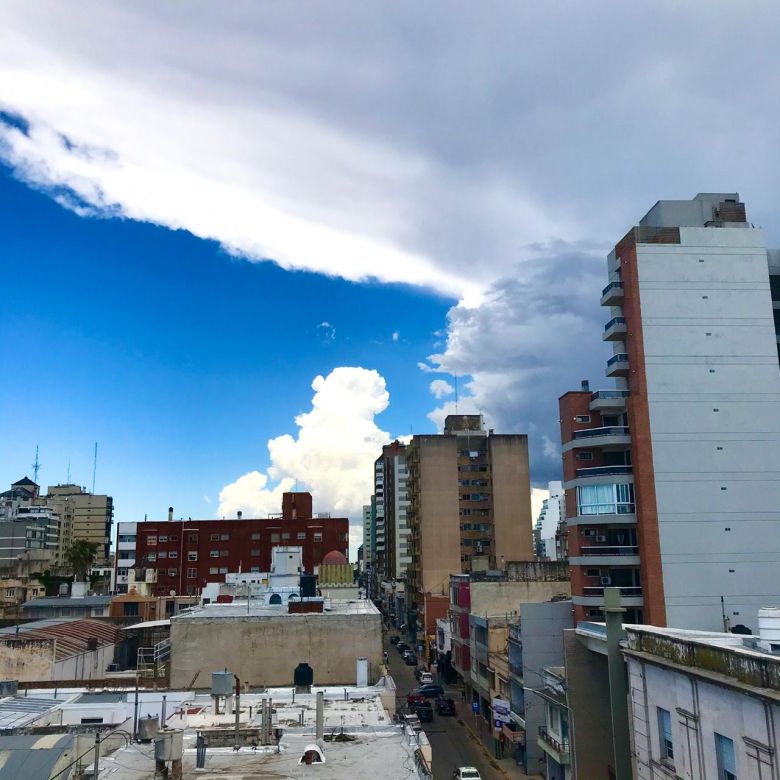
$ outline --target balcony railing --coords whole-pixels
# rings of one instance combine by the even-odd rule
[[[621,596],[636,598],[643,596],[641,586],[620,586],[620,592]],[[589,586],[583,588],[583,595],[586,596],[600,597],[604,595],[605,588],[610,586]]]
[[[592,393],[591,396],[591,400],[616,399],[627,398],[630,394],[630,390],[600,390]]]
[[[608,284],[602,291],[602,297],[606,295],[610,292],[619,290],[623,291],[623,286],[622,282],[617,281],[613,281]]]
[[[605,324],[604,331],[606,332],[612,327],[616,325],[621,325],[619,324],[625,325],[626,321],[625,317],[619,316],[613,318]]]
[[[622,546],[600,545],[588,546],[581,547],[580,551],[581,555],[586,556],[633,556],[638,554],[638,546]]]
[[[602,427],[585,429],[574,431],[573,436],[574,439],[579,439],[603,436],[616,436],[629,435],[629,428],[626,426],[606,426]]]
[[[603,466],[583,468],[576,469],[576,475],[578,478],[583,477],[608,476],[625,475],[632,475],[632,465],[610,465],[608,466]]]
[[[551,746],[554,750],[561,754],[565,754],[569,752],[569,743],[567,739],[564,739],[560,741],[551,736],[545,726],[539,726],[539,738],[547,744]]]
[[[625,362],[627,363],[629,359],[629,355],[626,353],[618,353],[610,357],[607,361],[607,366],[611,366],[617,363]]]

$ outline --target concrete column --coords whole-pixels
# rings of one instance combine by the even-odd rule
[[[620,646],[622,631],[622,615],[625,610],[621,606],[620,591],[619,587],[607,587],[604,591],[607,639],[609,687],[615,773],[617,780],[632,780],[632,769],[627,700],[627,687],[625,665]]]
[[[320,690],[316,695],[316,742],[321,745],[324,734],[324,693]]]

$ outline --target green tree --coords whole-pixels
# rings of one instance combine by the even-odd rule
[[[69,570],[73,572],[76,581],[86,582],[89,571],[96,559],[96,553],[98,545],[84,540],[75,540],[65,553],[65,563]]]

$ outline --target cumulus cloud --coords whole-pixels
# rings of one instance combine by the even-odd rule
[[[478,306],[458,305],[449,311],[447,342],[443,352],[429,356],[429,368],[459,376],[467,375],[457,409],[462,413],[483,413],[487,426],[503,433],[520,432],[529,433],[532,479],[538,485],[560,477],[559,432],[557,398],[567,390],[578,388],[581,379],[592,378],[594,388],[609,385],[603,374],[607,350],[599,339],[605,315],[598,303],[606,272],[605,248],[558,243],[527,248],[513,275],[494,282]],[[447,401],[431,412],[430,417],[441,429],[445,416],[456,411],[454,401]]]
[[[604,15],[583,4],[520,4],[493,0],[490,11],[433,0],[423,6],[385,2],[367,6],[323,1],[302,14],[291,4],[240,2],[179,6],[82,0],[78,15],[65,2],[9,0],[0,6],[0,110],[19,119],[0,122],[0,158],[25,180],[82,214],[115,215],[191,231],[242,257],[359,280],[368,279],[424,285],[474,306],[489,285],[508,277],[522,245],[540,240],[616,237],[659,197],[687,197],[704,188],[748,190],[751,218],[760,223],[774,219],[779,55],[775,42],[780,6],[766,3],[746,14],[740,4],[718,6],[658,0],[651,15],[641,4],[613,3]],[[608,43],[629,37],[632,46],[615,48]]]
[[[429,388],[430,392],[434,395],[435,398],[440,399],[454,393],[454,387],[445,380],[441,379],[436,379],[431,382]]]
[[[271,465],[265,473],[257,470],[246,473],[220,490],[218,516],[233,516],[240,508],[245,516],[261,516],[280,511],[283,493],[293,489],[308,490],[313,494],[315,511],[328,511],[338,516],[348,516],[357,524],[362,519],[362,507],[372,490],[373,463],[384,445],[390,441],[390,434],[376,426],[375,417],[388,407],[389,397],[384,378],[376,371],[358,367],[336,367],[325,377],[317,376],[312,383],[313,394],[310,411],[297,415],[294,422],[298,428],[296,435],[286,434],[268,440],[267,447]],[[354,530],[354,539],[359,538],[360,532]]]

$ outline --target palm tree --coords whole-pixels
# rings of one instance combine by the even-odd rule
[[[82,539],[83,540],[75,540],[65,553],[65,562],[67,566],[73,573],[77,582],[85,582],[90,569],[96,560],[96,553],[98,545]]]

